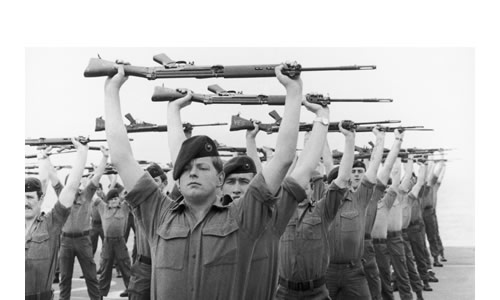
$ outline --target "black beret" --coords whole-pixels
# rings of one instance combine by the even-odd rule
[[[25,178],[25,192],[40,192],[42,191],[42,187],[41,182],[40,180],[34,177],[27,177],[29,178]]]
[[[166,180],[166,175],[163,170],[159,165],[155,163],[151,163],[147,168],[147,170],[151,176],[151,177],[156,178],[154,177],[160,176],[160,177],[162,181]]]
[[[192,160],[196,158],[206,157],[219,156],[216,145],[212,139],[207,136],[203,135],[194,136],[185,140],[182,145],[179,151],[179,154],[175,163],[173,173],[173,179],[175,180],[179,179],[182,173],[185,166]]]
[[[241,155],[243,156],[238,156],[231,159],[224,164],[223,170],[225,174],[226,178],[231,174],[234,173],[257,173],[256,167],[254,161],[249,157],[245,155]]]
[[[327,177],[327,181],[329,185],[334,179],[336,179],[338,177],[339,167],[338,165],[337,167],[333,168],[329,173]]]
[[[365,169],[366,172],[366,167],[364,163],[361,161],[357,160],[355,161],[354,161],[352,169],[353,168],[361,168]]]
[[[116,197],[119,197],[119,193],[118,189],[113,189],[115,188],[111,189],[110,189],[107,194],[106,197],[105,201],[107,202],[112,199]]]

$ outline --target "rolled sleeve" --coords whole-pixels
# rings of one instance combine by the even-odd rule
[[[63,188],[64,187],[60,181],[58,181],[57,184],[53,185],[53,188],[57,196],[58,198]]]
[[[366,208],[372,196],[374,189],[375,183],[370,182],[366,177],[367,176],[364,176],[358,188],[355,192],[356,195],[357,193],[357,198],[361,201],[360,203],[362,206],[363,210]]]
[[[389,209],[392,207],[398,194],[397,195],[397,191],[394,188],[390,187],[389,188],[386,194],[383,198],[382,201],[383,201],[385,206]]]
[[[279,193],[279,200],[276,206],[276,211],[274,223],[274,226],[278,235],[281,236],[285,230],[288,223],[290,219],[293,215],[297,207],[296,205],[308,197],[303,187],[301,187],[297,181],[291,177],[287,177],[282,184]]]
[[[347,188],[341,188],[332,181],[326,194],[324,198],[322,198],[318,204],[319,208],[322,212],[322,215],[326,221],[328,226],[334,219],[340,207],[340,204],[346,195]]]
[[[251,239],[257,239],[267,226],[272,217],[272,209],[273,209],[278,197],[272,195],[266,183],[262,173],[258,173],[251,181],[248,188],[243,197],[240,201],[235,202],[235,208],[237,209],[235,218],[237,219],[240,229]]]
[[[61,204],[59,200],[58,200],[50,212],[47,216],[49,227],[51,231],[57,232],[61,231],[61,230],[70,214],[71,210],[71,207],[68,207],[68,208]]]
[[[142,224],[145,234],[151,239],[154,237],[159,220],[159,217],[163,212],[173,201],[168,198],[167,196],[163,195],[157,185],[148,172],[145,172],[125,197],[125,199],[130,205],[134,211],[134,214],[138,220],[138,224]]]

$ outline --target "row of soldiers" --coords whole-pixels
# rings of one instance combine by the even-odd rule
[[[103,158],[86,186],[80,186],[89,147],[73,139],[77,157],[64,186],[58,185],[58,201],[48,214],[40,214],[44,193],[40,179],[27,178],[25,186],[26,299],[52,299],[51,285],[59,252],[62,272],[71,275],[75,256],[79,258],[91,299],[101,299],[109,293],[113,262],[122,270],[129,299],[394,299],[393,292],[396,287],[402,299],[413,299],[412,288],[418,299],[423,299],[422,290],[430,290],[429,281],[436,281],[425,245],[425,230],[430,241],[438,240],[435,211],[436,194],[444,171],[444,163],[421,163],[415,176],[413,161],[401,162],[398,158],[405,132],[395,130],[393,144],[383,164],[385,133],[377,128],[372,129],[376,139],[369,162],[354,161],[355,130],[340,129],[345,139],[343,155],[338,166],[334,165],[326,138],[330,116],[330,108],[302,100],[302,79],[287,77],[281,73],[282,65],[276,67],[276,77],[286,90],[285,110],[272,157],[264,165],[259,160],[255,138],[259,128],[246,132],[247,156],[238,156],[223,163],[213,140],[207,136],[185,137],[180,110],[190,104],[192,93],[186,90],[186,96],[169,103],[167,114],[168,137],[174,187],[167,195],[165,191],[166,175],[154,165],[145,172],[133,156],[121,114],[119,91],[126,79],[122,64],[117,64],[118,74],[106,79],[104,105],[109,152],[103,148]],[[97,188],[109,156],[119,175],[125,190],[110,189],[102,201],[95,203],[104,233],[102,255],[103,271],[97,284],[95,263],[90,259],[89,268],[83,266],[81,256],[93,257],[88,228],[91,213],[89,197]],[[295,157],[301,105],[315,115],[314,124],[301,153]],[[137,258],[131,267],[124,237],[129,211],[133,212],[137,247]],[[40,159],[40,178],[46,181],[52,168],[48,159],[42,155]],[[64,286],[69,278],[61,274],[61,299],[69,299],[72,284]],[[435,267],[440,264],[439,257],[444,258],[442,247],[430,245]],[[392,286],[391,267],[395,281]]]

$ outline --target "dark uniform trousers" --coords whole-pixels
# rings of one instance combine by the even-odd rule
[[[116,257],[116,262],[122,274],[124,283],[126,288],[128,288],[130,276],[130,259],[126,245],[124,237],[105,237],[101,254],[102,258],[103,266],[103,271],[99,279],[99,289],[102,296],[107,296],[108,292],[109,292],[112,275],[113,263]]]
[[[434,209],[433,215],[435,222],[434,220],[435,225],[437,242],[438,246],[439,252],[440,255],[444,256],[444,249],[440,236],[439,230],[439,226],[437,218],[436,210]]]
[[[396,278],[396,282],[400,296],[401,300],[409,300],[413,299],[412,293],[409,279],[403,240],[401,231],[397,231],[393,232],[388,232],[387,245],[391,259],[391,263],[393,267]]]
[[[137,260],[133,264],[131,268],[131,274],[129,283],[128,287],[129,295],[129,300],[149,300],[151,292],[151,274],[152,270],[151,263],[151,258],[139,255]]]
[[[60,290],[60,299],[70,299],[75,255],[77,257],[85,279],[88,294],[91,299],[99,299],[99,291],[95,264],[92,252],[92,246],[89,235],[89,231],[69,236],[63,232],[61,238],[61,243],[59,255],[60,263],[60,269],[61,279],[59,284]]]
[[[403,229],[403,240],[407,266],[409,279],[410,280],[410,284],[414,292],[417,293],[421,292],[423,289],[423,284],[419,274],[417,270],[415,259],[413,253],[409,239],[406,229]]]
[[[367,240],[365,236],[364,245],[364,250],[362,262],[363,262],[363,266],[370,291],[371,297],[372,300],[377,300],[382,299],[381,292],[381,283],[379,271],[376,260],[375,250],[371,238]]]
[[[411,223],[407,230],[408,236],[415,259],[419,275],[423,282],[428,282],[429,278],[428,270],[431,269],[429,255],[426,247],[425,240],[425,231],[423,222],[419,222]]]
[[[360,260],[356,262],[352,262],[348,264],[338,264],[330,263],[326,276],[326,285],[330,295],[333,300],[371,300],[370,292],[364,271]]]
[[[277,291],[274,300],[287,300],[291,299],[306,300],[332,300],[328,295],[328,291],[324,283],[322,286],[312,289],[301,291],[297,291],[278,285]]]
[[[103,242],[104,239],[104,235],[101,221],[94,221],[96,222],[92,222],[92,227],[90,231],[90,237],[92,245],[92,254],[93,252],[94,256],[97,249],[99,236],[101,238],[101,242]]]
[[[430,251],[433,258],[437,261],[437,257],[441,254],[442,249],[441,249],[438,241],[438,237],[437,220],[435,213],[435,209],[432,207],[426,207],[423,212],[423,218],[425,225],[425,230],[429,244]]]
[[[374,238],[373,243],[375,251],[376,259],[379,270],[381,283],[381,293],[382,299],[387,300],[394,300],[393,291],[391,283],[391,272],[390,267],[391,261],[386,239],[380,239]]]

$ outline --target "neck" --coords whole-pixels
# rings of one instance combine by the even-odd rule
[[[205,201],[193,201],[193,199],[186,199],[185,197],[185,202],[190,211],[191,211],[196,218],[197,220],[201,220],[206,214],[209,210],[210,208],[217,199],[216,195],[215,194],[207,199],[211,200]]]

